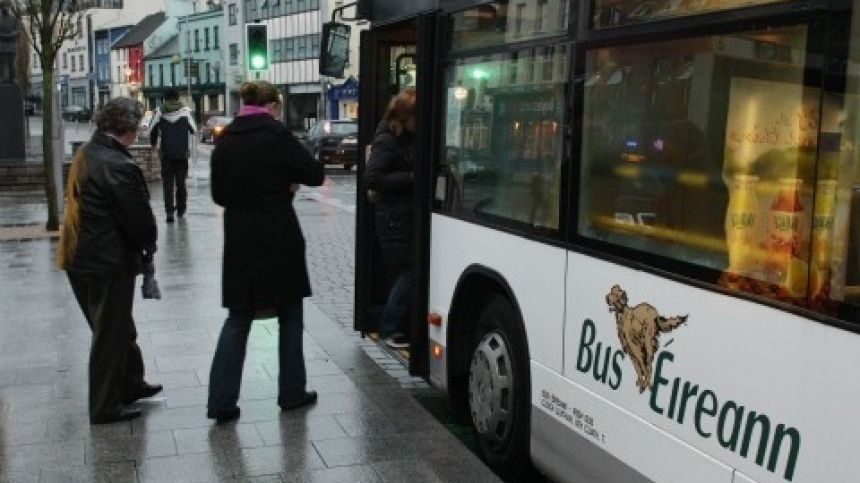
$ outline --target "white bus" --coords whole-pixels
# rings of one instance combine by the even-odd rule
[[[359,1],[359,14],[371,20],[372,28],[362,34],[360,144],[367,147],[389,96],[414,82],[418,93],[417,162],[415,172],[415,300],[411,323],[410,369],[448,393],[452,406],[475,427],[483,459],[502,476],[515,475],[530,463],[557,481],[749,482],[753,481],[860,482],[860,459],[854,455],[860,428],[860,381],[852,372],[860,367],[860,8],[850,1],[778,2],[766,0],[710,1],[593,0],[401,1]],[[360,162],[358,211],[356,329],[370,333],[388,291],[373,232],[373,206],[368,201]]]

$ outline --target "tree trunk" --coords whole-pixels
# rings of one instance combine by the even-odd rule
[[[43,160],[45,175],[45,191],[48,209],[48,219],[45,228],[51,232],[59,229],[57,198],[57,181],[54,176],[53,162],[54,152],[52,143],[53,133],[54,98],[55,92],[54,70],[53,61],[46,63],[43,58],[42,66],[43,70],[43,80],[42,93],[43,115],[42,124],[43,128],[42,137]]]

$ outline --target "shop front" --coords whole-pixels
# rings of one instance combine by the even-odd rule
[[[350,120],[358,118],[358,103],[359,81],[351,75],[343,84],[331,86],[327,91],[328,109],[328,118],[332,120],[337,120],[341,119]]]

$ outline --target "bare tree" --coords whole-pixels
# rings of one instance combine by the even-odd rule
[[[40,60],[43,75],[42,90],[43,120],[43,134],[42,139],[45,173],[45,190],[48,207],[48,220],[46,226],[47,230],[57,230],[59,226],[57,199],[57,181],[53,171],[54,153],[52,142],[52,135],[54,127],[55,64],[58,53],[64,42],[79,35],[82,23],[82,14],[89,2],[81,0],[0,0],[0,4],[9,9],[25,28],[30,43]]]

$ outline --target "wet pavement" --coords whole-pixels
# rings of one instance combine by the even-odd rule
[[[492,473],[413,398],[408,390],[427,386],[352,331],[352,271],[354,216],[348,203],[354,196],[354,178],[334,175],[322,189],[303,189],[295,202],[308,242],[308,255],[315,295],[305,303],[305,347],[310,387],[321,393],[317,406],[285,414],[276,405],[277,321],[256,321],[251,333],[240,401],[242,416],[238,423],[215,426],[205,415],[208,372],[217,337],[226,312],[220,306],[221,210],[210,202],[204,158],[196,188],[192,185],[187,217],[168,227],[163,220],[159,185],[152,185],[153,205],[159,219],[158,279],[165,299],[158,301],[141,300],[137,290],[134,311],[149,381],[165,384],[164,394],[138,405],[146,414],[136,422],[90,427],[86,410],[89,331],[64,276],[54,265],[55,240],[44,238],[0,242],[0,482],[73,481],[291,481],[434,481],[471,482],[498,481]],[[0,227],[43,223],[44,212],[38,195],[0,196]]]

